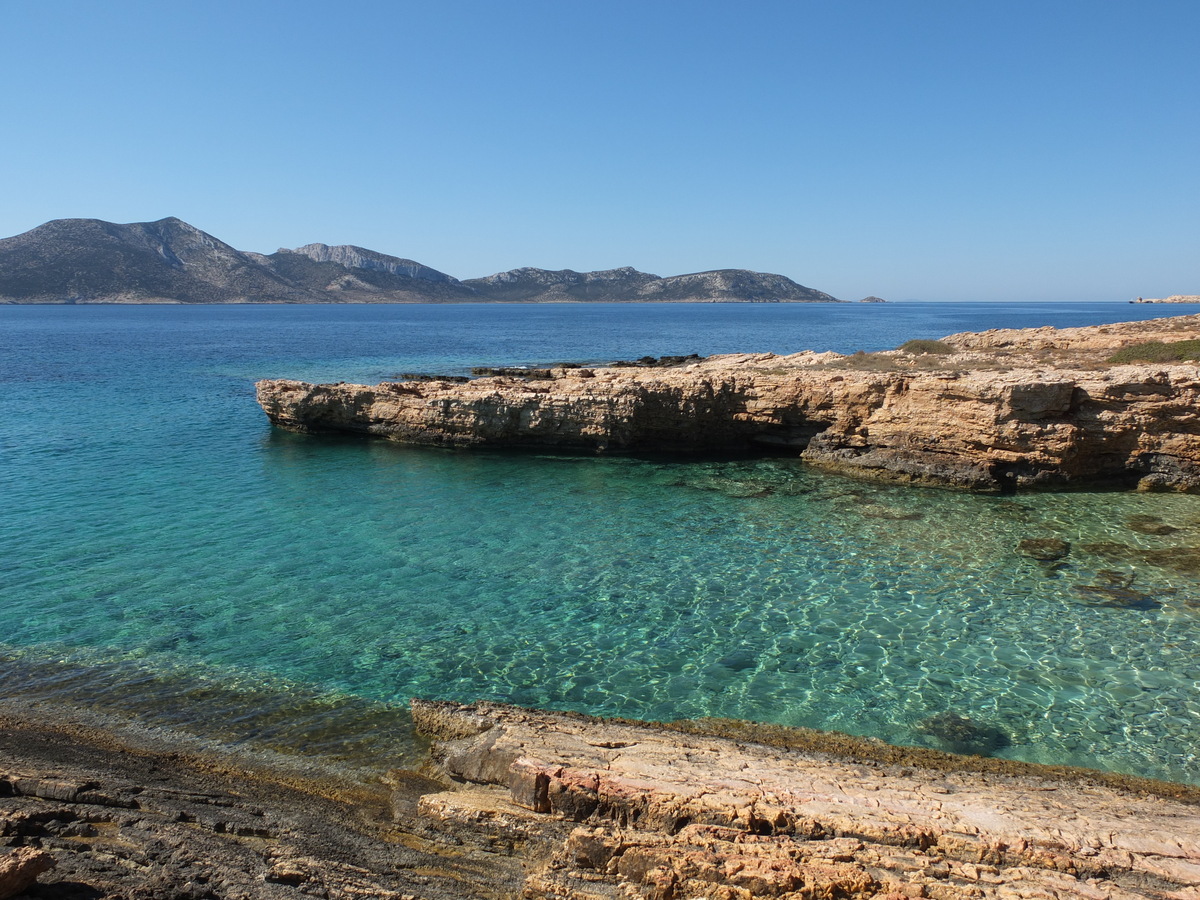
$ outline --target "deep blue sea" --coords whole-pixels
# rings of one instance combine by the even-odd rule
[[[1031,494],[1005,498],[883,486],[814,473],[791,459],[703,461],[413,449],[378,441],[307,437],[272,430],[252,398],[255,379],[277,377],[373,383],[406,372],[464,373],[471,365],[606,361],[666,354],[892,348],[905,340],[994,327],[1095,324],[1197,312],[1193,306],[901,303],[882,305],[692,305],[0,306],[0,670],[5,696],[79,704],[236,745],[392,764],[409,750],[407,698],[485,699],[635,718],[734,717],[871,735],[896,743],[940,746],[926,720],[950,710],[1005,735],[997,756],[1071,764],[1200,783],[1200,584],[1188,555],[1143,552],[1200,546],[1200,497],[1109,493]],[[1074,548],[1063,566],[1047,566],[1014,552],[1024,537],[1064,537]]]

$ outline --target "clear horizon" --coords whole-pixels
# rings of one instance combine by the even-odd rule
[[[240,249],[264,252],[311,243],[352,244],[421,262],[465,280],[520,266],[587,271],[629,266],[664,276],[731,267],[778,273],[843,299],[1041,301],[1115,300],[1198,293],[1200,79],[1192,62],[1200,5],[1181,0],[981,4],[852,0],[845,3],[663,4],[447,3],[434,6],[361,1],[340,6],[215,2],[200,8],[134,0],[102,7],[76,0],[10,3],[0,13],[7,33],[5,115],[11,137],[0,149],[7,180],[0,235],[12,236],[59,217],[134,222],[176,216]]]

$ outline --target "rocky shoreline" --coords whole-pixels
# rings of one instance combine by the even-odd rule
[[[1173,303],[1200,303],[1200,295],[1172,295],[1165,298],[1138,298],[1131,303],[1148,304]]]
[[[665,367],[558,367],[536,372],[538,377],[507,375],[462,381],[438,380],[387,382],[375,386],[266,380],[257,383],[257,399],[274,426],[301,432],[341,432],[377,436],[403,443],[457,447],[536,448],[575,452],[764,453],[796,455],[814,466],[858,477],[995,492],[1037,488],[1062,489],[1098,485],[1173,491],[1200,491],[1200,367],[1191,359],[1138,360],[1137,348],[1175,348],[1200,339],[1200,315],[1070,329],[1043,328],[955,334],[938,341],[914,341],[895,351],[847,356],[809,351],[785,356],[768,353],[726,355]]]
[[[298,766],[241,748],[201,746],[184,735],[153,732],[77,709],[47,704],[13,711],[6,703],[0,723],[0,896],[65,900],[185,900],[282,900],[301,897],[446,900],[518,896],[527,872],[522,859],[460,846],[454,839],[430,840],[414,815],[396,824],[392,808],[415,804],[420,794],[445,787],[412,771],[367,784],[338,767],[303,761]]]
[[[819,898],[1067,898],[1200,898],[1200,788],[1126,777],[904,748],[833,734],[721,721],[659,725],[526,710],[499,705],[413,701],[413,721],[434,742],[422,771],[391,771],[376,785],[297,775],[238,757],[145,745],[121,733],[42,713],[0,716],[0,895],[48,898],[367,898],[523,897],[529,900]]]

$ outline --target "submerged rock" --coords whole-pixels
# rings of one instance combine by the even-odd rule
[[[863,517],[892,521],[915,521],[924,518],[921,513],[907,511],[893,507],[873,503],[866,504],[859,508],[859,512]]]
[[[1101,570],[1096,573],[1096,582],[1091,584],[1078,584],[1074,586],[1075,591],[1083,597],[1088,605],[1105,608],[1115,608],[1147,611],[1160,608],[1162,604],[1147,594],[1133,589],[1134,574],[1108,570]]]
[[[1016,548],[1018,554],[1041,561],[1054,561],[1062,559],[1069,555],[1071,548],[1070,542],[1055,538],[1028,538],[1020,541]]]
[[[1192,575],[1200,574],[1200,547],[1171,547],[1148,550],[1115,542],[1096,542],[1082,545],[1082,549],[1086,552],[1114,562],[1141,562],[1158,567],[1172,570],[1181,574]]]
[[[1128,516],[1125,522],[1129,529],[1142,534],[1157,536],[1169,535],[1179,530],[1175,527],[1165,523],[1158,516],[1142,514]]]
[[[1085,552],[1111,561],[1128,560],[1136,557],[1138,553],[1136,549],[1129,545],[1111,541],[1099,541],[1081,545],[1081,549]]]
[[[917,731],[932,737],[946,750],[956,753],[972,755],[989,755],[994,751],[1010,745],[1011,741],[1007,734],[994,726],[979,722],[967,716],[948,710],[922,719],[916,726]]]
[[[1141,556],[1147,562],[1153,565],[1173,570],[1182,574],[1196,575],[1200,573],[1200,547],[1175,547],[1142,551]]]
[[[733,671],[744,671],[755,667],[758,661],[756,655],[749,651],[745,650],[736,650],[722,657],[717,663],[722,666]]]

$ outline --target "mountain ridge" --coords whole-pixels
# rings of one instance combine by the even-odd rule
[[[119,224],[97,219],[56,219],[14,237],[0,239],[0,303],[151,303],[514,302],[842,302],[828,294],[799,284],[784,276],[741,269],[724,269],[662,277],[627,267],[589,272],[524,267],[464,281],[412,260],[353,245],[307,244],[294,249],[282,248],[270,255],[240,250],[174,216],[150,222]]]

